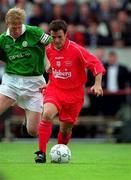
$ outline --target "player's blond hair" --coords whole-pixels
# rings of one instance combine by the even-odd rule
[[[5,22],[8,24],[16,24],[20,23],[23,24],[25,20],[26,16],[25,11],[24,10],[20,8],[15,7],[10,9],[9,10],[6,15],[5,18]]]

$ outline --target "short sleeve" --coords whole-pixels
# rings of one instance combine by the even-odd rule
[[[52,39],[50,35],[46,34],[42,29],[34,26],[32,30],[33,30],[33,33],[36,39],[41,43],[46,46],[47,45],[51,42]]]

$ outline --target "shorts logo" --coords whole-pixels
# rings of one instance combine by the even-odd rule
[[[28,46],[28,42],[27,41],[23,41],[22,44],[23,47],[27,47]]]

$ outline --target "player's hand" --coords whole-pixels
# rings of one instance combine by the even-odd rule
[[[46,89],[47,85],[48,84],[45,84],[39,88],[39,92],[41,92],[41,93]]]
[[[103,91],[102,87],[98,85],[95,85],[91,87],[91,92],[93,93],[98,97],[99,96],[103,96]]]

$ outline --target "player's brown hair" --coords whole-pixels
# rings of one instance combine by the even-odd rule
[[[5,18],[5,22],[8,24],[16,24],[20,23],[23,24],[25,20],[26,15],[24,10],[23,9],[14,7],[14,8],[9,9],[9,10],[6,15]]]
[[[53,20],[49,25],[49,32],[52,31],[56,31],[54,32],[61,30],[63,30],[66,35],[67,29],[67,24],[64,20],[58,19],[60,20]]]

